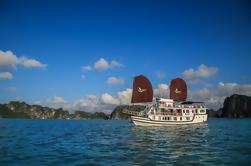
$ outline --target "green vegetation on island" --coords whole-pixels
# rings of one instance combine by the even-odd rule
[[[134,105],[123,105],[121,106],[117,106],[113,111],[110,116],[110,119],[119,120],[121,119],[124,120],[130,119],[130,116],[129,115],[122,112],[125,109],[132,111],[138,112],[144,109],[145,107],[146,106]]]
[[[7,104],[0,104],[0,118],[19,118],[42,119],[106,119],[122,119],[126,120],[131,117],[127,114],[123,113],[124,109],[137,112],[143,110],[146,106],[134,105],[124,105],[118,106],[111,112],[110,116],[102,112],[98,112],[92,113],[81,111],[75,111],[75,113],[71,113],[61,108],[57,109],[53,108],[45,107],[38,105],[30,105],[23,102],[13,101]],[[226,98],[224,102],[223,107],[216,111],[211,109],[207,110],[208,115],[209,117],[224,118],[242,118],[251,117],[251,97],[247,96],[235,94]]]
[[[30,105],[24,102],[14,101],[11,102],[7,104],[0,104],[0,118],[19,118],[40,119],[109,119],[109,116],[102,112],[90,113],[82,111],[76,111],[76,112],[72,114],[67,111],[62,109],[62,108],[57,109],[46,107],[45,107],[38,105]]]

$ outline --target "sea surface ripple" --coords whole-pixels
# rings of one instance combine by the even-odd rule
[[[135,127],[128,121],[110,120],[27,120],[0,119],[0,165],[117,165],[196,165],[250,165],[251,161],[251,119],[209,119],[208,123],[203,124],[167,127]]]

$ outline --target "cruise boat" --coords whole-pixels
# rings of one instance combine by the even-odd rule
[[[129,114],[133,123],[137,126],[161,126],[182,125],[199,123],[203,123],[207,122],[207,118],[208,116],[206,112],[206,108],[202,102],[198,102],[186,101],[187,97],[187,86],[184,80],[180,78],[172,79],[170,86],[170,99],[160,98],[153,98],[153,91],[151,83],[145,76],[142,75],[134,77],[133,88],[131,102],[133,104],[137,104],[144,105],[145,109],[138,112],[133,111],[125,109],[124,108],[123,113]]]

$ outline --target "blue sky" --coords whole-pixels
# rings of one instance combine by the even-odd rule
[[[186,79],[192,92],[190,98],[194,99],[201,93],[206,96],[205,91],[211,92],[210,88],[215,89],[221,85],[234,87],[228,87],[228,93],[219,94],[213,93],[204,100],[217,100],[212,96],[223,97],[232,93],[238,93],[251,94],[251,77],[251,6],[250,2],[244,0],[238,1],[180,1],[145,1],[141,0],[131,1],[110,1],[106,0],[94,1],[19,1],[1,0],[0,5],[0,34],[1,38],[0,45],[1,54],[8,58],[7,51],[11,51],[17,59],[14,63],[15,69],[0,62],[0,101],[4,103],[13,100],[20,99],[32,103],[36,102],[46,105],[53,105],[55,99],[59,99],[59,103],[71,105],[82,99],[86,101],[90,95],[97,97],[98,102],[102,101],[100,105],[121,103],[118,93],[132,87],[132,76],[139,74],[144,74],[151,80],[154,88],[158,89],[160,84],[168,84],[172,78],[181,77]],[[109,64],[103,69],[95,69],[93,65],[102,59]],[[80,68],[88,65],[92,67],[92,71],[86,71]],[[109,77],[115,77],[115,83],[108,83]],[[112,67],[110,63],[116,61],[120,65]],[[156,72],[162,73],[162,78],[156,77]],[[6,76],[6,72],[11,73],[12,77]],[[104,93],[108,98],[101,98]],[[190,70],[187,76],[183,73]],[[86,78],[81,78],[82,74]],[[38,62],[32,65],[34,61]]]

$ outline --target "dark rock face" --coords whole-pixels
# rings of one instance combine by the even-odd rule
[[[113,111],[110,116],[110,119],[121,120],[119,119],[124,120],[126,120],[130,118],[130,116],[126,114],[125,115],[122,111],[128,106],[117,106]]]
[[[1,105],[0,103],[0,118],[29,118],[31,117],[27,114],[23,112],[15,112],[11,110],[7,107],[5,105]]]
[[[225,97],[223,108],[221,108],[217,111],[211,110],[207,110],[208,115],[209,117],[224,118],[242,118],[251,117],[251,97],[242,95],[235,94],[231,96],[226,98]]]
[[[210,109],[208,110],[207,111],[208,117],[211,118],[220,118],[222,113],[222,111],[220,108],[218,111],[212,110],[214,109]]]
[[[0,104],[0,118],[22,118],[41,119],[109,119],[109,117],[105,114],[101,112],[92,113],[88,113],[83,111],[77,111],[73,114],[71,114],[67,111],[62,109],[62,108],[57,109],[46,107],[45,107],[38,105],[31,105],[27,104],[24,102],[13,101],[8,104]]]
[[[133,105],[131,106],[125,105],[121,106],[117,106],[113,111],[110,116],[110,119],[122,120],[126,120],[130,119],[130,116],[129,115],[122,112],[124,108],[125,109],[129,109],[127,110],[138,112],[144,110],[145,106]]]
[[[247,96],[234,94],[234,95],[231,96],[226,98],[224,102],[224,105],[222,109],[222,117],[234,118],[238,118],[251,117],[251,97],[249,97]]]
[[[92,113],[85,112],[81,111],[76,111],[74,114],[74,118],[77,119],[104,119],[106,120],[110,118],[104,113],[102,112],[96,112],[92,114]]]

